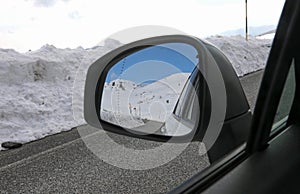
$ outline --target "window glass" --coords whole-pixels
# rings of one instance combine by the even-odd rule
[[[198,105],[198,98],[196,98],[198,89],[199,89],[199,71],[195,68],[192,74],[191,75],[189,80],[183,90],[180,97],[178,102],[175,107],[174,112],[175,115],[180,118],[187,121],[194,123],[196,122],[196,116],[199,116],[199,110],[200,112]]]
[[[191,76],[192,72],[196,72],[194,67],[199,63],[197,58],[198,52],[191,44],[173,42],[156,45],[145,48],[132,53],[116,62],[109,70],[106,76],[101,102],[100,111],[100,116],[105,122],[138,132],[142,132],[146,134],[157,134],[165,136],[182,136],[191,133],[195,123],[188,127],[174,127],[174,125],[180,125],[181,119],[185,120],[192,121],[192,110],[193,104],[198,103],[193,97],[195,93],[194,85],[198,82],[198,79],[189,79],[198,75],[195,73]],[[183,106],[183,113],[177,115],[180,122],[174,122],[173,115],[175,105],[179,107]],[[183,103],[177,103],[182,90],[188,91],[184,95]]]
[[[285,84],[280,100],[274,120],[274,123],[272,129],[273,130],[277,129],[284,125],[286,123],[289,113],[291,109],[295,93],[296,84],[295,77],[295,70],[294,61],[293,61],[286,80]]]

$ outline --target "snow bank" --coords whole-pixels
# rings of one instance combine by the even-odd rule
[[[71,129],[71,128],[85,123],[82,113],[83,103],[83,91],[86,72],[88,65],[110,50],[120,46],[119,42],[112,40],[107,40],[104,46],[99,46],[89,49],[84,49],[80,47],[73,49],[59,49],[47,44],[37,51],[23,53],[19,53],[10,49],[0,49],[0,113],[0,143],[7,141],[15,141],[24,143],[44,137],[48,135]],[[233,37],[226,37],[214,36],[206,39],[221,49],[229,58],[239,76],[241,76],[263,68],[265,64],[271,42],[271,40],[262,40],[251,38],[247,43],[241,36]],[[77,115],[73,115],[72,110],[76,110]]]
[[[99,46],[92,49],[84,49],[80,47],[75,49],[58,49],[51,45],[46,45],[36,51],[24,53],[19,53],[10,49],[0,49],[0,96],[0,144],[6,141],[14,141],[23,143],[42,138],[48,135],[71,129],[71,128],[85,123],[83,119],[74,121],[72,110],[72,94],[74,90],[77,91],[77,88],[73,88],[77,70],[83,70],[79,67],[88,67],[84,64],[90,64],[102,55],[121,44],[113,40],[107,40],[104,46]],[[79,85],[84,85],[85,74],[79,73]],[[79,97],[83,98],[83,92]],[[82,103],[79,103],[82,110]]]
[[[266,63],[267,58],[271,47],[272,40],[268,39],[257,39],[251,36],[249,37],[248,41],[245,41],[245,38],[241,36],[224,37],[222,36],[214,36],[206,39],[209,42],[215,45],[223,51],[233,65],[234,68],[238,76],[243,76],[252,72],[257,71],[264,68]]]

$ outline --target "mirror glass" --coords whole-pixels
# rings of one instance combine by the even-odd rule
[[[111,66],[106,76],[101,98],[100,113],[101,120],[117,125],[125,129],[130,129],[131,132],[140,132],[148,134],[155,134],[169,136],[181,136],[189,134],[193,129],[196,124],[197,118],[199,118],[198,87],[199,74],[196,67],[199,59],[197,58],[198,52],[193,46],[183,43],[166,43],[140,49],[122,58]]]

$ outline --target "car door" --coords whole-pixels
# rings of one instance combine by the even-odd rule
[[[299,123],[300,103],[299,83],[300,75],[300,44],[299,40],[300,28],[300,1],[287,0],[284,7],[272,47],[264,74],[255,108],[249,137],[246,143],[232,152],[210,168],[201,173],[199,173],[171,192],[172,193],[261,193],[299,193],[300,173],[300,159],[299,155],[300,145],[300,127]]]

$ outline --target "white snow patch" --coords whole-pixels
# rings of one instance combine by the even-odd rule
[[[268,33],[270,34],[266,34],[258,36],[255,38],[262,39],[270,39],[270,40],[274,39],[275,35],[275,33]]]
[[[104,46],[99,46],[89,49],[84,49],[80,47],[73,49],[59,49],[47,44],[37,51],[23,53],[19,53],[10,49],[0,49],[0,116],[0,144],[6,141],[14,141],[23,143],[42,138],[48,135],[71,129],[71,128],[85,123],[83,116],[83,93],[86,71],[89,65],[94,61],[110,50],[116,48],[121,44],[113,40],[107,40]],[[264,68],[272,40],[261,40],[251,37],[247,43],[243,37],[238,36],[234,37],[228,37],[215,36],[206,39],[221,49],[227,56],[232,63],[239,76]],[[154,86],[150,84],[135,91],[138,96],[142,92],[148,92],[142,97],[143,105],[152,103],[151,98],[155,95],[154,99],[162,97],[160,101],[165,102],[167,93],[162,94],[163,90],[156,87],[165,87],[161,85]],[[169,97],[171,100],[168,106],[174,106],[179,94]],[[132,106],[137,106],[137,101],[133,101]],[[74,119],[72,110],[76,110],[76,114]],[[159,120],[164,117],[158,115],[156,119]],[[179,90],[174,84],[175,91]],[[128,112],[128,104],[126,104],[126,109]],[[157,111],[154,105],[154,112]]]

